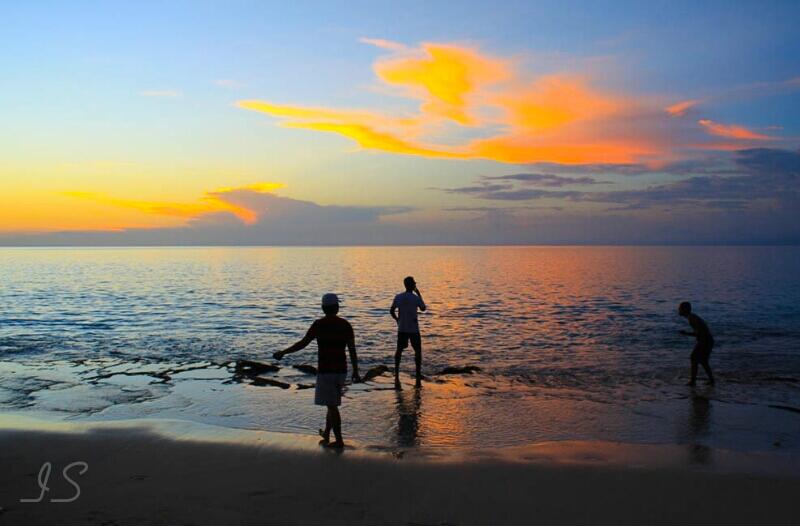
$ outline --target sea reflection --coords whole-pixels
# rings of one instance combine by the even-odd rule
[[[400,447],[413,447],[419,445],[419,436],[421,409],[421,389],[411,389],[413,390],[396,391],[397,427],[397,445]]]
[[[285,359],[271,378],[293,385],[291,389],[226,383],[227,365],[237,359],[271,362],[272,353],[297,340],[320,313],[319,298],[323,292],[338,292],[343,300],[341,313],[354,326],[361,369],[393,364],[397,329],[388,309],[406,274],[415,276],[429,309],[419,316],[423,342],[423,374],[429,378],[422,391],[393,392],[389,375],[350,390],[343,412],[348,437],[385,446],[447,447],[514,445],[536,440],[591,439],[649,441],[677,440],[690,445],[695,462],[708,461],[705,447],[754,437],[768,446],[786,433],[788,413],[774,412],[748,429],[727,425],[728,409],[764,407],[772,403],[797,408],[800,327],[800,247],[298,247],[164,248],[0,249],[0,299],[3,303],[0,357],[15,373],[0,367],[0,409],[53,410],[101,418],[164,417],[259,429],[315,434],[321,418],[311,390],[301,388],[313,380],[291,366],[316,362],[315,346]],[[676,332],[686,325],[674,312],[681,300],[695,300],[726,351],[712,357],[722,373],[715,397],[725,398],[726,426],[712,425],[712,403],[707,395],[681,400],[691,342]],[[209,362],[209,371],[193,370],[166,381],[130,372],[190,366]],[[445,368],[479,366],[477,374],[441,375]],[[127,372],[123,375],[91,380],[111,367]],[[403,374],[413,371],[413,358],[403,360]]]
[[[690,406],[688,426],[689,452],[689,459],[691,463],[704,465],[712,462],[712,449],[703,443],[709,438],[712,412],[711,400],[705,394],[701,394],[694,392],[689,398]]]

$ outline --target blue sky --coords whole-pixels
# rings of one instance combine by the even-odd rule
[[[180,241],[181,233],[207,224],[209,217],[237,213],[228,191],[265,182],[282,184],[275,194],[292,202],[351,208],[367,237],[414,243],[414,236],[439,231],[442,241],[489,242],[499,237],[508,242],[800,242],[790,201],[800,131],[800,42],[795,35],[800,6],[793,2],[207,2],[19,2],[1,7],[0,154],[3,158],[0,237],[10,242],[60,239],[55,231],[108,239],[108,234],[149,229]],[[774,194],[668,201],[621,207],[614,192],[641,192],[697,177],[754,177],[754,169],[742,167],[762,149],[781,161],[759,166]],[[436,50],[461,53],[453,59],[476,69],[476,85],[463,93],[463,108],[475,122],[457,122],[447,116],[424,79],[392,80],[400,69],[426,63]],[[536,198],[507,200],[509,194],[458,190],[488,184],[487,176],[546,173],[567,176],[588,173],[602,184],[540,187],[541,179],[514,180],[510,191]],[[515,118],[509,97],[543,109],[570,113],[564,129],[541,129]],[[586,216],[599,224],[646,225],[650,234],[581,235]],[[283,115],[307,108],[369,112],[320,123]],[[680,101],[695,101],[684,115],[661,118],[655,114]],[[242,223],[242,240],[270,243],[270,236]],[[687,211],[709,226],[701,235],[684,223]],[[483,64],[496,64],[510,74],[481,79]],[[240,102],[256,100],[275,105],[265,112],[244,110]],[[398,120],[411,116],[424,124],[410,131]],[[364,38],[380,39],[403,48],[368,45]],[[761,224],[759,232],[744,232],[736,224]],[[561,154],[564,145],[580,149],[580,156]],[[558,98],[577,89],[581,96],[559,102]],[[769,166],[778,166],[785,178],[776,180]],[[379,134],[403,145],[374,142]],[[721,180],[722,185],[745,187],[740,180]],[[369,137],[350,128],[369,125]],[[259,208],[257,223],[270,215]],[[629,164],[643,165],[633,177]],[[647,137],[633,148],[630,139]]]

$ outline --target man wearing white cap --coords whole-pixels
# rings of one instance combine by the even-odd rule
[[[348,348],[353,370],[352,379],[355,383],[361,381],[358,371],[358,363],[354,339],[354,331],[349,322],[337,316],[339,309],[339,300],[335,293],[327,293],[322,296],[322,309],[326,316],[315,321],[301,340],[287,349],[274,353],[274,358],[280,360],[284,355],[304,349],[315,338],[318,346],[318,370],[315,394],[315,404],[327,406],[326,426],[324,431],[320,430],[322,438],[320,443],[328,447],[344,448],[341,430],[341,418],[338,407],[341,403],[342,389],[346,382],[347,368],[345,349]],[[330,443],[330,431],[333,430],[335,441]]]

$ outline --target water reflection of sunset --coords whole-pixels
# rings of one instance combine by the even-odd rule
[[[104,409],[104,417],[141,416],[148,407],[161,414],[259,429],[316,431],[319,421],[309,389],[278,390],[262,387],[224,385],[209,393],[207,384],[186,383],[127,386],[123,377],[96,387],[65,381],[69,388],[38,391],[40,371],[25,363],[62,364],[66,371],[85,376],[85,367],[110,361],[120,367],[161,367],[165,364],[227,363],[233,359],[270,360],[271,353],[298,338],[320,313],[320,293],[330,291],[341,294],[343,315],[353,324],[362,372],[375,365],[393,365],[397,327],[388,312],[392,297],[401,290],[403,276],[414,275],[430,309],[420,315],[425,383],[417,403],[411,391],[395,395],[389,375],[348,388],[344,418],[359,440],[396,447],[413,443],[426,447],[490,444],[512,445],[534,440],[594,438],[674,441],[676,424],[685,429],[687,407],[678,385],[686,371],[687,351],[674,310],[679,298],[701,296],[716,320],[725,320],[725,375],[736,381],[736,389],[716,388],[735,404],[769,399],[793,407],[792,391],[744,370],[755,355],[780,376],[791,377],[797,364],[779,352],[795,342],[792,331],[774,330],[753,341],[749,327],[791,324],[797,308],[796,250],[767,248],[437,247],[284,248],[243,247],[239,248],[201,248],[17,249],[0,251],[0,278],[7,296],[3,345],[12,364],[27,370],[5,379],[4,390],[35,393],[34,408],[64,407],[76,400],[95,406],[135,393],[159,400]],[[313,383],[291,365],[316,362],[313,345],[304,353],[289,358],[275,378],[293,385]],[[482,370],[472,375],[437,375],[449,366],[478,366]],[[742,288],[765,274],[773,278],[775,286]],[[406,358],[401,365],[404,382],[413,371],[413,360]],[[718,440],[719,428],[709,425],[709,440]],[[758,433],[768,434],[783,421],[776,420]],[[184,404],[207,410],[194,415]],[[768,316],[777,311],[788,313],[784,319]]]

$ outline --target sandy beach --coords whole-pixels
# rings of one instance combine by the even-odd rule
[[[223,434],[196,438],[196,428],[170,424],[156,425],[138,421],[118,424],[78,424],[19,422],[13,427],[6,418],[0,431],[3,465],[0,486],[2,517],[7,524],[94,524],[117,525],[150,524],[337,524],[440,525],[537,524],[795,524],[798,518],[795,499],[800,489],[800,479],[790,464],[783,475],[759,475],[743,470],[696,470],[669,456],[640,451],[572,443],[529,448],[527,456],[518,447],[513,455],[440,458],[399,457],[354,446],[341,453],[320,449],[313,437],[276,433],[251,433],[238,439]],[[40,497],[41,465],[51,461],[52,469],[42,502],[19,502]],[[72,466],[66,473],[80,488],[80,496],[72,502],[49,501],[76,497],[77,489],[62,474],[64,467],[80,460],[89,466],[83,475],[79,466]],[[663,458],[660,464],[638,464],[644,458]]]

